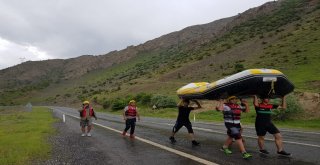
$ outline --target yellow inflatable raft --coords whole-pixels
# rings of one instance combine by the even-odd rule
[[[240,97],[246,97],[252,95],[257,95],[261,97],[269,97],[274,98],[283,96],[293,91],[295,86],[288,80],[284,74],[277,70],[273,69],[249,69],[227,77],[211,83],[205,82],[201,82],[191,83],[184,86],[177,90],[177,93],[180,98],[191,99],[207,99],[214,100],[228,97],[234,95]]]

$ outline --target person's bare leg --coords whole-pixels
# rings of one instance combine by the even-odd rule
[[[91,125],[87,127],[87,133],[89,133],[91,131],[92,127],[92,125]]]
[[[190,138],[192,141],[195,140],[194,133],[189,133]]]
[[[260,150],[264,150],[265,149],[264,146],[264,136],[258,136],[258,145],[260,149]]]
[[[232,141],[232,138],[228,136],[228,137],[225,142],[223,146],[223,148],[227,148],[231,145]]]
[[[277,134],[273,134],[274,138],[275,138],[275,142],[277,149],[278,153],[279,152],[283,150],[283,146],[282,137],[280,133],[275,133]]]
[[[242,139],[241,137],[241,139],[237,139],[236,142],[238,146],[241,153],[242,153],[246,152]]]

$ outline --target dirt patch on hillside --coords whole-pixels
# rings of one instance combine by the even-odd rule
[[[312,89],[320,89],[320,81],[318,80],[314,80],[316,81],[311,81],[307,82],[308,86],[312,87]]]
[[[315,93],[303,92],[304,93],[300,93],[296,96],[298,96],[298,101],[299,103],[302,107],[305,112],[304,115],[305,115],[304,117],[308,119],[319,119],[320,117],[320,95],[319,93]]]

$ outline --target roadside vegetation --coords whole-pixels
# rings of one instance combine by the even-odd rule
[[[144,93],[140,93],[135,96],[129,96],[123,99],[119,98],[113,101],[105,101],[104,109],[100,109],[97,111],[120,115],[123,113],[123,108],[128,104],[129,100],[133,99],[137,101],[137,105],[141,116],[167,118],[175,119],[178,114],[178,110],[176,107],[178,101],[168,97],[148,94]],[[278,125],[282,127],[299,129],[303,129],[316,130],[320,131],[320,119],[315,119],[309,120],[308,117],[302,116],[305,115],[301,106],[297,102],[294,96],[291,94],[286,98],[287,106],[287,110],[277,110],[273,111],[272,117],[274,122]],[[219,122],[223,123],[223,113],[215,110],[216,102],[212,101],[206,101],[206,106],[199,111],[192,111],[190,114],[190,120],[193,121],[195,116],[196,122],[202,121],[203,122]],[[250,113],[243,113],[241,120],[243,124],[253,126],[255,121],[256,113],[254,108],[252,104],[252,99],[247,99],[250,106]],[[280,99],[274,99],[276,100],[270,100],[275,104],[280,104]],[[156,105],[157,109],[153,109],[153,105]]]
[[[288,110],[274,113],[274,120],[280,124],[302,127],[318,128],[315,123],[319,123],[320,117],[307,119],[304,107],[301,108],[297,100],[299,92],[307,92],[320,93],[320,74],[319,70],[320,62],[320,23],[319,19],[320,9],[320,1],[300,0],[285,0],[271,3],[282,3],[271,12],[257,14],[254,19],[250,19],[228,29],[223,35],[209,39],[205,41],[192,39],[165,47],[160,47],[153,50],[138,50],[136,56],[128,61],[114,65],[110,68],[91,71],[81,77],[81,78],[52,83],[51,77],[59,77],[61,70],[53,71],[52,76],[45,77],[39,84],[22,87],[18,89],[8,89],[0,94],[0,104],[7,105],[21,104],[27,101],[40,103],[47,105],[57,105],[76,104],[84,100],[89,100],[97,105],[101,105],[101,110],[113,113],[119,113],[131,98],[137,100],[142,115],[157,117],[176,117],[177,111],[174,107],[177,103],[176,89],[191,82],[199,82],[203,81],[212,82],[240,71],[253,68],[269,68],[281,70],[295,86],[295,93],[288,98]],[[222,115],[215,111],[208,111],[195,114],[197,119],[209,121],[222,121]],[[243,117],[243,123],[253,123],[255,116],[254,108],[251,112]],[[241,19],[246,16],[244,12],[236,16]],[[152,110],[153,105],[157,106],[157,110]],[[30,100],[30,94],[36,96]],[[257,9],[262,11],[265,6]]]
[[[23,165],[28,164],[35,160],[48,159],[51,150],[51,146],[47,142],[47,137],[55,133],[54,129],[52,128],[52,124],[55,120],[52,115],[47,108],[37,107],[33,108],[32,112],[27,112],[22,109],[11,109],[9,110],[4,107],[0,107],[0,138],[1,136],[0,145],[0,164],[7,165],[11,164],[18,165]]]

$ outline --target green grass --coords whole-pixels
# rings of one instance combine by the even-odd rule
[[[51,147],[46,141],[48,136],[54,133],[54,129],[52,128],[52,124],[55,120],[50,113],[47,108],[38,107],[34,107],[32,112],[26,112],[19,110],[1,110],[0,123],[0,164],[13,165],[20,165],[29,164],[31,161],[36,160],[48,158],[50,153]]]

